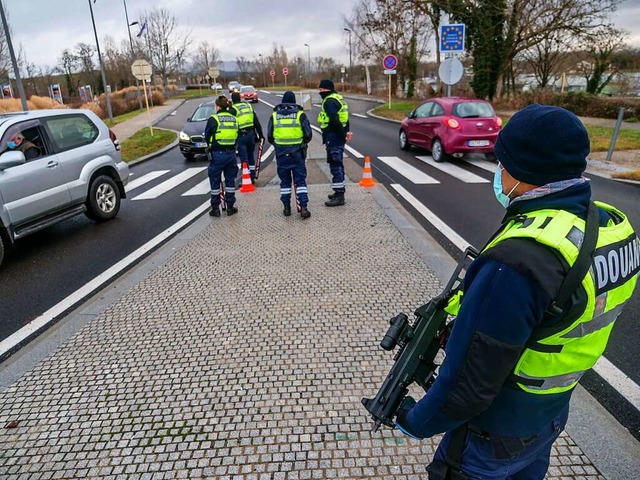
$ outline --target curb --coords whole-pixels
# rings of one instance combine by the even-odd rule
[[[391,123],[400,124],[402,123],[402,121],[388,118],[377,115],[373,113],[372,113],[375,108],[379,108],[377,106],[373,109],[371,109],[366,112],[366,115],[380,120],[386,121]]]
[[[179,137],[175,141],[159,150],[144,156],[128,162],[128,166],[132,166],[146,161],[161,155],[174,148],[179,145]],[[171,131],[179,135],[179,132],[169,129],[157,129],[160,130],[164,130]]]

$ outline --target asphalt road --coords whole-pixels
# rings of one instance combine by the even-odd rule
[[[186,162],[178,149],[174,149],[151,160],[130,167],[131,181],[159,172],[165,172],[129,193],[116,219],[99,225],[82,216],[66,221],[22,240],[5,256],[0,283],[0,301],[2,305],[2,320],[0,324],[0,339],[4,339],[94,278],[207,201],[209,193],[201,191],[206,177],[206,161]],[[499,224],[504,211],[495,199],[491,186],[493,172],[454,158],[450,163],[485,180],[485,183],[465,183],[455,176],[441,171],[419,160],[417,156],[429,156],[428,152],[416,149],[405,152],[398,147],[398,125],[369,117],[364,118],[366,111],[379,104],[350,99],[351,123],[354,137],[349,145],[358,152],[371,157],[374,177],[394,194],[424,228],[457,260],[461,250],[445,235],[396,192],[390,185],[401,185],[457,234],[476,247],[481,247]],[[640,370],[636,343],[640,333],[640,325],[632,320],[640,313],[640,292],[636,291],[632,300],[617,322],[605,356],[636,383],[640,383]],[[640,415],[636,409],[595,373],[590,372],[581,383],[640,440]],[[633,225],[640,229],[640,188],[588,175],[592,182],[594,198],[617,206],[628,214]],[[417,185],[378,158],[395,157],[436,179],[438,184]],[[157,126],[180,131],[201,100],[189,100]],[[265,131],[271,108],[263,102],[273,105],[279,103],[281,97],[260,92],[262,102],[254,106]],[[153,198],[135,198],[188,171],[194,174],[186,180]],[[315,107],[308,115],[314,125],[319,108]],[[188,194],[193,188],[200,189],[198,194]],[[314,104],[320,100],[314,94]]]

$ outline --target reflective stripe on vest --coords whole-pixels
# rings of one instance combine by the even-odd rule
[[[213,143],[214,138],[216,143],[222,146],[232,146],[236,143],[238,136],[238,126],[236,117],[229,112],[225,111],[221,111],[212,115],[217,121],[217,128],[214,137],[209,139],[209,143]]]
[[[243,101],[233,105],[237,112],[236,118],[238,123],[238,129],[241,130],[255,126],[254,125],[254,119],[253,110],[252,106],[247,103]]]
[[[591,268],[581,283],[588,297],[585,309],[574,321],[560,319],[558,324],[541,325],[533,330],[532,337],[537,340],[525,348],[513,371],[512,378],[520,389],[535,394],[554,394],[566,392],[574,388],[584,373],[593,367],[604,351],[614,324],[624,305],[633,293],[640,270],[640,244],[626,216],[613,207],[596,201],[597,206],[619,219],[619,223],[599,228],[598,239]],[[517,220],[512,220],[494,240],[486,247],[485,252],[504,240],[511,238],[529,238],[552,248],[561,254],[570,267],[574,264],[584,237],[585,221],[567,211],[541,210],[526,214]]]
[[[329,124],[329,117],[325,111],[325,104],[327,100],[331,98],[336,100],[340,103],[341,107],[338,112],[338,116],[339,120],[343,127],[346,127],[349,117],[348,110],[348,106],[343,100],[342,96],[334,92],[324,98],[322,103],[322,107],[317,119],[319,125],[321,129],[325,129]]]
[[[304,134],[301,122],[302,111],[298,110],[285,114],[274,111],[272,115],[273,128],[273,134],[275,145],[280,146],[288,146],[299,145],[303,143],[303,138]]]

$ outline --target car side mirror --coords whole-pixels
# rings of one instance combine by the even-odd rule
[[[8,150],[0,155],[0,171],[3,171],[9,168],[20,165],[26,163],[26,159],[23,152],[19,150]]]
[[[415,118],[415,111],[412,111],[408,113],[407,112],[406,117],[407,117],[411,119]]]

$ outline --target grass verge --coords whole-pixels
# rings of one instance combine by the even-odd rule
[[[400,101],[391,103],[391,110],[388,103],[375,108],[372,112],[375,115],[396,120],[404,120],[407,114],[423,101]],[[606,127],[591,125],[585,125],[591,141],[591,152],[595,152],[608,151],[611,139],[614,131],[613,127]],[[640,130],[621,129],[618,136],[615,148],[617,150],[636,150],[640,149]],[[510,117],[505,116],[501,116],[504,126],[509,121]]]
[[[121,143],[121,153],[123,161],[129,162],[144,156],[155,152],[174,142],[177,138],[177,134],[173,131],[153,128],[154,135],[151,136],[149,128],[145,128],[138,131],[132,136]]]
[[[187,99],[208,97],[215,96],[216,94],[214,90],[208,89],[203,88],[203,89],[186,90],[176,95],[171,97],[177,99]],[[220,95],[223,93],[219,89],[217,95]]]
[[[636,170],[636,171],[620,173],[613,174],[612,177],[622,179],[640,181],[640,170]]]
[[[260,87],[261,88],[255,87],[260,90],[275,91],[286,91],[291,90],[289,91],[311,90],[317,90],[317,87],[316,89],[310,88],[305,88],[298,86],[289,86],[278,85],[274,86],[270,86]]]
[[[123,122],[139,115],[146,112],[146,111],[147,110],[143,109],[142,110],[138,109],[124,114],[113,117],[113,124],[115,125]]]

